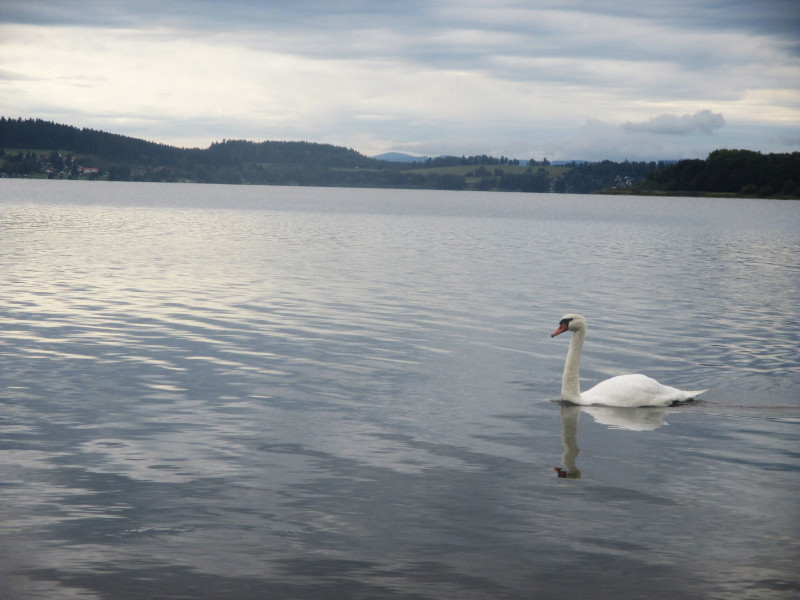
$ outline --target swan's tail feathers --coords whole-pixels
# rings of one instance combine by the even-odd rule
[[[707,391],[708,390],[690,391],[683,391],[683,397],[672,402],[672,406],[676,406],[693,402],[697,397]]]

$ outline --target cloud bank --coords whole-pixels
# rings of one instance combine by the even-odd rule
[[[643,122],[635,123],[628,122],[622,126],[625,130],[635,132],[646,132],[671,135],[689,135],[696,132],[709,134],[725,125],[725,121],[722,114],[716,114],[706,109],[691,115],[686,114],[681,116],[670,114],[662,114]]]

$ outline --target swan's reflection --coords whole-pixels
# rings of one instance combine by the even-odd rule
[[[577,468],[576,460],[580,450],[577,443],[578,420],[581,412],[585,412],[591,415],[597,423],[603,424],[613,428],[618,428],[636,431],[652,431],[666,424],[665,418],[668,413],[673,411],[667,408],[628,408],[593,406],[581,406],[562,402],[561,409],[561,432],[564,449],[561,461],[563,466],[554,468],[559,477],[581,479],[581,471]]]
[[[577,442],[577,437],[578,419],[582,407],[577,405],[569,404],[562,404],[561,409],[561,432],[564,449],[561,460],[562,466],[554,469],[560,478],[573,478],[577,479],[581,478],[581,473],[576,464],[576,458],[580,451]]]

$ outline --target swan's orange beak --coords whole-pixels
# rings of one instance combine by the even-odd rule
[[[559,326],[557,330],[554,331],[551,335],[551,337],[554,337],[568,330],[568,322],[562,322]]]

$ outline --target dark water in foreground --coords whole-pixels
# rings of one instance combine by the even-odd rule
[[[795,598],[798,593],[800,465],[800,204],[785,202],[180,185],[21,181],[0,182],[0,599],[325,598]],[[676,387],[709,389],[702,402],[673,409],[578,409],[555,404],[568,340],[548,336],[565,312],[582,312],[590,323],[581,371],[583,386],[615,374],[640,371]],[[581,478],[559,478],[553,468],[560,467]]]

